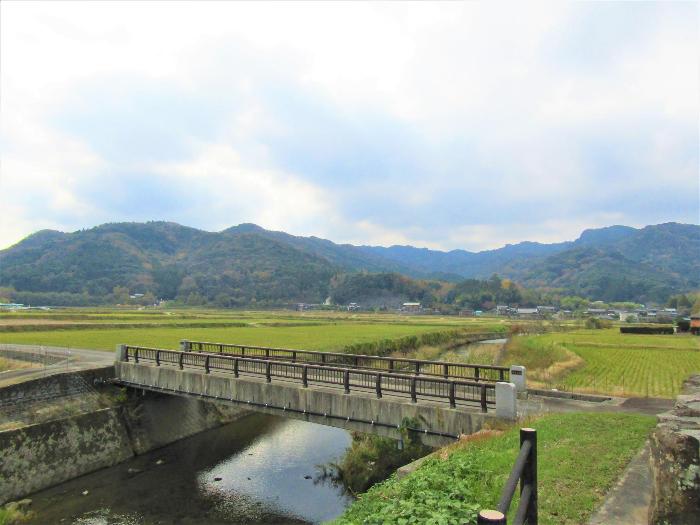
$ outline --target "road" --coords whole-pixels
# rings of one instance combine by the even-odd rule
[[[9,385],[58,373],[79,371],[109,366],[114,363],[114,353],[89,349],[81,349],[28,345],[0,344],[0,357],[15,358],[17,353],[26,354],[27,360],[36,360],[41,366],[0,372],[0,388]],[[45,361],[51,362],[44,366]]]

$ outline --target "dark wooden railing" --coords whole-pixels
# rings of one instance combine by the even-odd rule
[[[478,525],[491,524],[507,525],[506,517],[519,481],[520,484],[520,500],[512,525],[537,525],[538,517],[537,502],[538,498],[537,487],[537,441],[536,430],[531,428],[521,428],[520,433],[520,451],[509,477],[504,487],[496,510],[481,510],[477,521]]]
[[[181,343],[184,350],[257,359],[273,359],[277,361],[288,361],[302,363],[309,363],[347,368],[372,370],[390,373],[422,375],[480,382],[510,381],[510,367],[401,358],[314,351],[220,343],[182,340]],[[501,333],[490,333],[488,334],[471,334],[474,338],[474,342],[485,339],[503,337]]]
[[[453,408],[460,402],[478,403],[484,413],[490,405],[495,405],[495,383],[477,382],[383,372],[369,370],[265,359],[207,353],[167,350],[126,345],[124,359],[126,361],[154,363],[157,367],[164,365],[202,369],[207,375],[213,371],[232,373],[236,378],[241,374],[265,376],[267,382],[271,382],[274,377],[300,382],[302,387],[308,387],[310,383],[342,386],[346,395],[354,391],[374,391],[379,399],[384,393],[409,397],[414,404],[420,398],[446,401]]]

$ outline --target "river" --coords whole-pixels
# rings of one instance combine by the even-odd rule
[[[352,500],[340,488],[319,479],[317,465],[339,460],[351,442],[351,435],[343,430],[285,418],[254,414],[225,426],[205,432],[113,467],[95,472],[32,495],[33,524],[118,525],[189,525],[247,523],[318,523],[337,517]]]

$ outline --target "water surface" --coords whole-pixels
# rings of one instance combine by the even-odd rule
[[[32,495],[35,518],[28,523],[38,524],[59,523],[81,525],[153,525],[157,524],[192,525],[242,523],[317,523],[338,517],[351,500],[340,487],[318,480],[317,465],[339,460],[351,442],[351,435],[344,430],[285,418],[255,414],[220,428],[205,432],[113,467],[96,472]]]

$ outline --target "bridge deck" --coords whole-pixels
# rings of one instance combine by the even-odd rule
[[[270,383],[274,381],[298,388],[321,388],[330,389],[339,393],[373,395],[379,398],[387,397],[399,400],[409,400],[413,403],[447,405],[452,408],[479,409],[484,412],[495,405],[495,384],[488,382],[478,382],[402,374],[386,370],[379,371],[345,368],[334,365],[320,365],[268,359],[242,357],[193,352],[184,352],[129,346],[124,346],[123,361],[158,367],[164,366],[195,371],[199,373],[232,376],[236,378],[243,377],[249,380]]]

